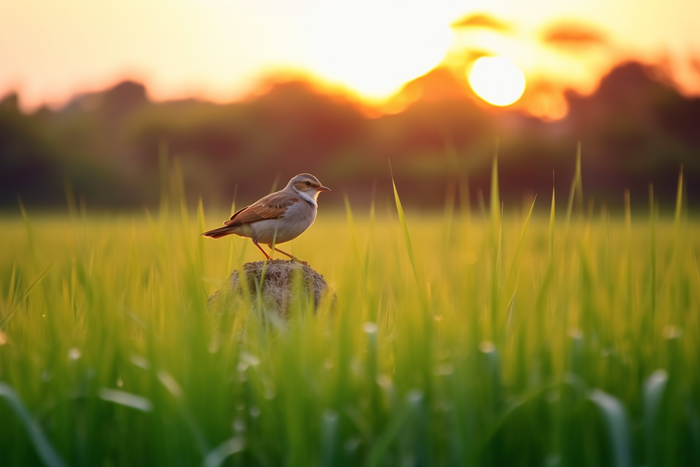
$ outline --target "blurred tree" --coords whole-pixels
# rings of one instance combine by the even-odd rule
[[[668,85],[653,79],[653,69],[641,64],[632,62],[621,65],[603,79],[597,92],[590,96],[568,95],[570,110],[567,120],[570,128],[582,138],[586,154],[584,161],[595,174],[593,187],[609,192],[611,188],[628,187],[641,198],[645,195],[649,183],[654,183],[656,192],[672,200],[680,165],[685,165],[686,176],[695,177],[700,174],[700,141],[698,137],[700,116],[700,99],[685,99],[674,89]],[[700,196],[698,189],[688,184],[689,195],[694,197]]]
[[[60,173],[62,162],[55,147],[51,142],[44,128],[35,117],[23,114],[19,108],[17,94],[9,94],[0,103],[0,206],[17,205],[17,197],[21,196],[26,203],[44,203],[50,199],[61,195],[63,190],[61,180],[56,174]]]
[[[93,205],[132,206],[157,205],[159,193],[159,152],[165,142],[170,158],[181,161],[187,191],[194,200],[201,194],[207,202],[228,206],[236,192],[241,203],[261,196],[261,180],[271,188],[276,177],[284,180],[303,170],[317,174],[326,184],[359,199],[368,200],[377,179],[378,196],[390,196],[386,159],[391,159],[407,204],[433,206],[443,204],[447,180],[468,175],[472,189],[488,193],[489,175],[496,139],[500,140],[499,159],[502,197],[521,198],[524,192],[547,196],[552,190],[552,171],[556,172],[557,188],[565,197],[572,173],[576,142],[582,140],[584,177],[588,194],[621,201],[624,187],[645,198],[648,184],[654,182],[658,197],[673,199],[679,166],[684,163],[689,198],[700,199],[700,184],[691,182],[700,175],[700,99],[686,98],[646,66],[631,62],[615,68],[589,97],[566,93],[567,118],[549,123],[509,109],[498,109],[478,102],[462,77],[449,67],[439,67],[405,85],[388,105],[392,112],[378,115],[343,95],[325,91],[303,80],[270,81],[259,93],[237,103],[223,105],[195,100],[151,103],[142,84],[125,81],[105,91],[78,96],[62,109],[22,113],[15,94],[0,101],[0,206],[15,206],[17,194],[31,204],[64,205],[63,184],[68,182]],[[342,203],[342,197],[329,197],[324,203]]]

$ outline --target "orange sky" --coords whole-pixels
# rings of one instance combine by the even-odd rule
[[[696,19],[700,18],[700,0],[493,0],[487,1],[331,0],[99,0],[7,0],[0,3],[0,95],[19,90],[24,108],[34,108],[43,103],[59,105],[78,92],[101,89],[126,77],[146,83],[152,98],[161,99],[197,96],[223,102],[239,98],[250,92],[261,77],[280,70],[299,70],[340,86],[369,99],[384,99],[406,82],[428,71],[460,47],[484,49],[490,53],[507,55],[524,70],[528,80],[552,80],[590,91],[597,76],[610,65],[610,57],[637,57],[649,61],[668,56],[678,64],[678,81],[689,90],[698,80],[685,65],[692,56],[700,57],[700,36]],[[605,33],[610,45],[604,54],[567,57],[544,48],[540,39],[542,28],[558,20],[573,20],[590,25]],[[507,35],[484,31],[456,37],[449,24],[470,13],[486,13],[510,25]]]

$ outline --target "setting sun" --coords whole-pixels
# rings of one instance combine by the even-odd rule
[[[525,87],[525,78],[523,72],[508,57],[481,57],[475,61],[468,73],[468,81],[474,92],[483,100],[495,106],[507,106],[516,102],[523,94]]]

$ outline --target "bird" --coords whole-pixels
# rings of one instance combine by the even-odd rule
[[[316,177],[308,173],[295,175],[282,190],[267,195],[254,203],[235,212],[221,227],[207,231],[201,234],[205,237],[216,239],[232,234],[251,239],[268,261],[271,257],[264,251],[260,244],[268,245],[271,251],[274,250],[287,256],[291,259],[306,264],[290,254],[278,249],[276,245],[288,242],[298,237],[312,225],[316,217],[318,204],[317,200],[320,192],[331,192],[330,188],[323,186]]]

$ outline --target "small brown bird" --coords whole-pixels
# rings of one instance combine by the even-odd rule
[[[332,191],[321,184],[319,180],[311,174],[303,173],[292,178],[284,189],[267,195],[251,205],[241,209],[231,216],[229,220],[225,221],[223,227],[204,232],[203,236],[216,239],[231,234],[250,238],[269,261],[270,257],[262,248],[259,243],[266,244],[272,250],[274,245],[285,243],[297,238],[313,224],[317,213],[317,198],[321,191]],[[296,261],[298,259],[293,256],[275,247],[273,249]]]

